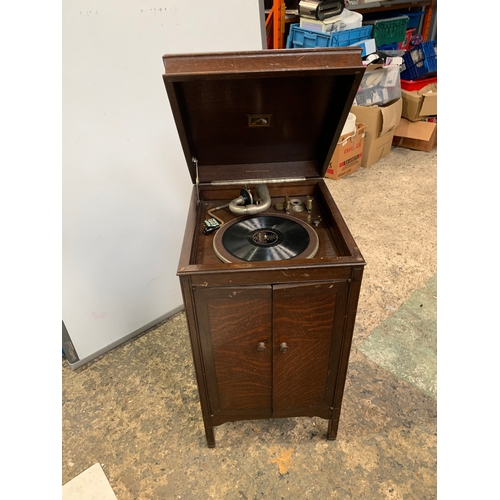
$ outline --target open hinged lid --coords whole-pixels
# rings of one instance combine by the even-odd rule
[[[364,73],[360,47],[342,48],[265,50],[248,52],[177,55],[164,55],[163,60],[165,69],[164,80],[177,128],[193,182],[205,183],[230,181],[323,177],[325,173]]]

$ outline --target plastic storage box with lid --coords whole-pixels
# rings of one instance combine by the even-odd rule
[[[401,97],[401,90],[399,66],[393,65],[394,66],[369,65],[363,77],[355,98],[355,104],[359,106],[364,106],[383,105]]]

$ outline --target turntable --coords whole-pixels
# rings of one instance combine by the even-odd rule
[[[316,254],[319,244],[318,236],[310,226],[297,219],[280,215],[264,215],[259,217],[255,216],[234,220],[221,228],[214,238],[214,251],[223,262],[253,262],[269,260],[285,260],[301,258],[311,258]]]
[[[364,72],[360,48],[340,48],[176,55],[164,55],[164,82],[193,184],[178,272],[183,296],[208,447],[215,446],[214,427],[232,421],[249,419],[317,416],[328,420],[327,439],[336,439],[356,311],[365,262],[326,185],[323,178]]]

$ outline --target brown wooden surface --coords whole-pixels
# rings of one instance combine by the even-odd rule
[[[338,353],[342,335],[342,327],[334,329],[335,314],[339,314],[337,303],[337,294],[339,290],[345,290],[347,284],[319,283],[315,284],[306,283],[291,285],[278,285],[273,287],[273,321],[274,343],[273,388],[273,412],[279,413],[284,410],[300,410],[307,407],[323,407],[326,412],[333,405],[333,389],[335,382],[336,372],[330,365],[332,349]],[[287,353],[281,352],[280,346],[283,341],[290,347]]]
[[[246,288],[217,288],[199,289],[195,291],[203,354],[206,361],[205,369],[208,382],[212,413],[217,414],[226,411],[255,410],[267,410],[270,415],[272,382],[271,363],[272,350],[271,346],[272,290],[269,286]],[[258,342],[263,342],[268,346],[264,352],[257,352]]]
[[[314,264],[327,265],[342,265],[348,262],[363,263],[363,258],[334,201],[329,192],[323,179],[316,179],[268,186],[272,201],[271,207],[265,214],[285,213],[274,208],[276,203],[282,203],[285,195],[305,201],[308,195],[313,197],[313,206],[312,213],[290,211],[290,214],[305,222],[309,223],[319,236],[319,248],[314,260]],[[198,272],[205,270],[214,271],[245,269],[250,267],[273,266],[294,265],[298,262],[293,259],[286,261],[267,263],[240,263],[223,264],[213,250],[214,234],[208,235],[203,234],[204,220],[211,217],[206,211],[228,203],[239,195],[242,186],[212,186],[202,185],[200,189],[201,204],[196,207],[196,191],[192,195],[181,259],[178,270],[179,274]],[[213,212],[226,223],[237,217],[227,208]],[[320,220],[319,226],[313,225],[313,220]],[[253,192],[254,184],[248,184],[249,189]]]
[[[283,77],[288,77],[288,73],[304,72],[309,75],[313,72],[336,68],[343,68],[349,70],[355,67],[362,67],[361,57],[362,49],[358,47],[345,47],[343,48],[321,48],[289,50],[255,51],[227,52],[180,54],[164,54],[163,59],[165,73],[171,81],[180,81],[185,80],[189,77],[196,78],[201,74],[219,79],[229,78],[233,75],[256,73],[263,75],[281,73]]]
[[[361,285],[364,268],[361,266],[356,266],[352,268],[352,278],[350,283],[345,327],[342,344],[340,347],[340,361],[338,365],[337,384],[334,402],[334,408],[340,408],[342,401],[348,365],[353,333]]]
[[[333,281],[349,281],[351,274],[350,268],[352,264],[348,262],[341,263],[337,266],[333,265],[330,267],[311,267],[310,259],[304,259],[291,266],[285,267],[281,269],[269,269],[269,264],[264,262],[247,264],[247,267],[231,273],[223,272],[216,272],[204,274],[197,274],[192,276],[192,285],[207,287],[240,285],[245,286],[260,285],[268,283],[273,284],[280,284],[302,282],[320,282],[326,279]],[[223,271],[222,265],[220,271]]]
[[[358,47],[297,50],[281,50],[229,53],[164,56],[164,81],[186,160],[193,182],[197,177],[191,158],[198,158],[198,180],[203,183],[219,180],[293,177],[300,175],[307,177],[323,176],[336,145],[365,69],[362,63]],[[266,116],[267,126],[251,126],[249,119],[253,116]]]
[[[200,182],[258,177],[294,177],[298,175],[309,177],[319,176],[334,133],[345,106],[345,98],[338,98],[348,95],[354,80],[354,75],[302,76],[291,78],[268,78],[228,80],[216,80],[183,82],[178,91],[178,98],[183,109],[183,125],[190,140],[190,155],[198,158]],[[270,126],[252,127],[248,126],[248,115],[270,115]],[[303,96],[303,100],[292,102],[293,96]]]
[[[316,49],[166,56],[164,81],[193,183],[197,177],[192,157],[198,158],[200,185],[193,187],[178,270],[181,283],[208,446],[215,447],[214,426],[234,420],[273,417],[318,416],[329,419],[328,438],[333,439],[336,435],[363,267],[365,262],[322,178],[348,113],[364,71],[359,48],[351,49]],[[202,233],[208,209],[228,203],[238,196],[242,187],[253,188],[265,179],[280,179],[267,183],[272,199],[272,209],[285,197],[314,198],[312,219],[321,219],[318,226],[312,225],[320,240],[318,253],[312,258],[278,261],[223,263],[214,255],[212,237]],[[271,122],[262,127],[255,127],[249,117],[270,115]],[[235,217],[227,209],[216,213],[224,220]],[[308,212],[290,213],[307,221]],[[289,352],[280,351],[281,342],[287,342]],[[267,349],[261,352],[256,349],[262,341]]]
[[[213,429],[213,422],[211,416],[211,412],[207,381],[205,374],[204,361],[201,349],[201,340],[197,324],[197,315],[191,282],[189,277],[180,277],[180,281],[188,328],[195,372],[197,382],[201,408],[207,442],[207,446],[211,448],[215,446],[215,439]]]

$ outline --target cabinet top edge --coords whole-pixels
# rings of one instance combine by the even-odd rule
[[[271,265],[269,261],[240,263],[225,263],[206,265],[197,264],[193,265],[181,265],[177,271],[177,276],[196,274],[214,274],[240,272],[243,270],[250,272],[283,271],[306,271],[316,269],[323,269],[345,267],[364,267],[367,263],[361,255],[353,257],[333,257],[328,259],[328,262],[318,262],[308,263],[308,259],[303,259],[299,262],[292,264],[286,261],[273,261]]]

